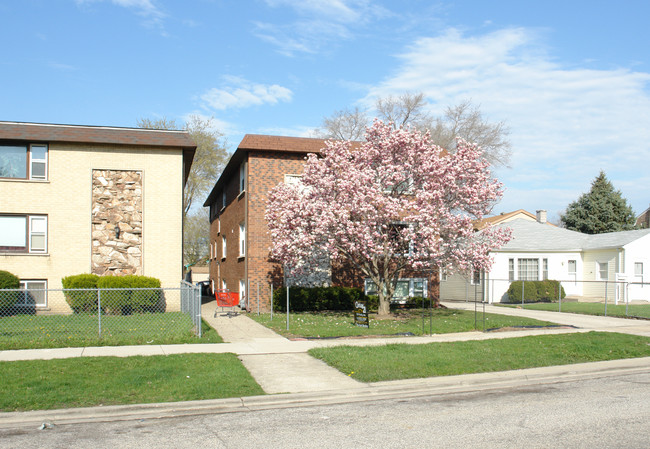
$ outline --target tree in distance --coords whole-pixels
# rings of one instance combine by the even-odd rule
[[[206,119],[193,114],[182,127],[177,125],[176,121],[165,118],[155,119],[142,118],[137,121],[137,127],[151,129],[186,129],[197,146],[190,172],[183,193],[184,255],[184,264],[193,264],[204,258],[208,251],[208,245],[209,222],[207,218],[201,227],[200,223],[206,215],[199,210],[193,212],[192,208],[198,200],[204,198],[217,180],[225,165],[229,156],[225,148],[225,142],[221,133],[213,129],[213,119]],[[199,251],[198,246],[205,247]]]
[[[607,178],[605,172],[601,170],[599,174],[593,181],[589,192],[581,195],[578,199],[570,204],[560,218],[563,225],[568,229],[590,234],[596,234],[629,230],[635,229],[636,218],[632,209],[619,190],[615,190],[613,185]]]
[[[473,221],[482,218],[501,196],[501,184],[491,177],[488,163],[477,146],[459,139],[454,153],[450,154],[430,142],[428,135],[414,129],[396,128],[377,120],[366,132],[365,141],[358,145],[343,140],[330,140],[319,155],[308,154],[301,182],[294,184],[280,184],[270,191],[266,215],[272,238],[272,257],[285,266],[285,274],[293,278],[317,270],[322,254],[317,248],[322,248],[332,263],[350,264],[376,284],[379,298],[379,315],[386,315],[398,280],[406,270],[422,270],[431,272],[441,267],[449,271],[464,271],[488,269],[491,263],[488,251],[500,247],[510,238],[508,230],[489,228],[479,233],[473,232]]]
[[[483,116],[478,106],[473,105],[469,100],[454,106],[447,107],[442,117],[433,117],[427,111],[427,103],[423,93],[405,93],[398,96],[390,96],[378,99],[375,104],[375,116],[386,123],[393,123],[394,128],[410,126],[422,132],[429,130],[432,142],[450,152],[455,151],[456,138],[460,137],[481,147],[486,158],[495,166],[509,167],[511,153],[511,145],[508,139],[509,130],[504,121],[494,123],[487,121]],[[324,118],[321,127],[316,131],[316,135],[323,138],[357,141],[363,140],[366,128],[371,124],[370,116],[366,110],[356,107],[337,111],[330,116]]]

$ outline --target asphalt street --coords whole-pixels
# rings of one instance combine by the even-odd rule
[[[157,448],[162,447],[185,448],[416,448],[518,448],[646,448],[650,446],[647,430],[650,423],[650,372],[628,374],[615,374],[593,378],[588,375],[569,381],[532,381],[528,384],[458,393],[440,393],[410,398],[400,398],[330,405],[302,406],[158,419],[142,418],[125,421],[95,422],[55,425],[50,429],[26,428],[0,429],[0,446],[4,448]]]

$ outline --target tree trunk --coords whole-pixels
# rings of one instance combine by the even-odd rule
[[[387,317],[390,313],[390,296],[386,295],[383,291],[383,289],[379,289],[378,296],[379,296],[378,315],[380,317]]]

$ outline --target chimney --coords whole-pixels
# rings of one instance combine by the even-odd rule
[[[537,222],[544,224],[547,222],[547,211],[545,210],[537,210],[536,212],[536,216]]]

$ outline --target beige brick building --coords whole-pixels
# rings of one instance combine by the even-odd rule
[[[305,157],[309,153],[319,153],[326,145],[324,140],[320,139],[259,135],[248,135],[244,137],[203,205],[210,208],[210,277],[214,289],[226,289],[245,297],[248,310],[269,311],[271,286],[277,288],[283,285],[283,273],[280,265],[270,260],[270,249],[272,245],[267,223],[264,217],[269,191],[278,184],[288,182],[302,175]],[[410,277],[400,280],[398,287],[405,296],[437,296],[438,289],[437,273],[409,273]],[[364,288],[365,280],[360,273],[348,268],[332,267],[330,282],[334,285]]]
[[[144,129],[0,122],[0,269],[16,274],[27,289],[61,289],[61,277],[90,272],[102,275],[141,274],[158,278],[164,287],[177,287],[182,277],[182,216],[183,188],[190,169],[196,146],[185,131],[148,130]],[[66,304],[49,302],[46,294],[37,299],[37,310],[65,312]],[[167,304],[169,310],[177,309],[179,304]]]

